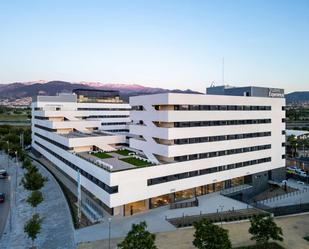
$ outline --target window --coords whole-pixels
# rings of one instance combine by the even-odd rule
[[[271,106],[255,106],[235,105],[174,105],[174,110],[177,111],[201,111],[250,111],[267,111],[271,110]],[[154,105],[154,108],[159,111],[160,111],[160,106],[158,105]],[[132,110],[140,110],[138,106],[133,106]]]
[[[167,182],[172,181],[188,178],[218,172],[235,169],[236,168],[244,167],[252,165],[264,163],[269,162],[271,161],[271,157],[266,157],[268,158],[263,158],[247,161],[241,162],[234,164],[224,165],[216,167],[212,167],[204,169],[176,174],[160,177],[149,179],[147,181],[147,186],[159,184]]]
[[[243,153],[248,153],[252,151],[256,151],[270,149],[272,145],[268,144],[266,145],[257,146],[249,147],[239,148],[227,150],[210,152],[197,154],[186,155],[175,157],[174,156],[174,160],[179,162],[183,161],[201,159],[215,157],[227,155]]]
[[[239,125],[258,124],[262,124],[271,123],[271,119],[256,119],[252,120],[228,120],[208,121],[204,121],[184,122],[174,122],[174,127],[189,127],[208,126],[216,126],[235,125]]]

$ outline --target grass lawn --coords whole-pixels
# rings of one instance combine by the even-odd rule
[[[112,158],[112,156],[106,153],[102,152],[98,152],[98,153],[91,154],[101,159]]]
[[[138,159],[131,157],[127,158],[119,159],[130,164],[134,165],[138,167],[143,167],[151,165],[151,163],[149,163],[149,162]]]
[[[0,120],[3,121],[29,121],[29,119],[27,115],[21,114],[17,115],[19,114],[0,114]]]
[[[284,249],[284,247],[283,247],[278,244],[274,242],[272,242],[262,245],[255,245],[243,247],[238,247],[233,249]]]
[[[126,149],[123,150],[117,150],[115,153],[125,156],[126,156],[130,155],[128,154],[132,152]]]

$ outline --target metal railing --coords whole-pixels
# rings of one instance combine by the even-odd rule
[[[309,212],[309,203],[300,203],[298,204],[285,206],[270,208],[265,208],[264,210],[266,211],[274,214],[274,216],[280,216],[294,214],[300,213]]]
[[[182,208],[195,207],[199,205],[199,202],[197,198],[195,200],[191,201],[179,202],[171,203],[170,205],[170,209],[177,209]]]
[[[196,222],[200,221],[200,220],[205,218],[212,222],[216,223],[217,222],[229,222],[243,220],[249,219],[255,215],[259,214],[260,213],[266,213],[268,212],[255,208],[248,207],[247,209],[232,210],[220,212],[212,213],[202,214],[202,212],[201,211],[199,215],[193,215],[187,216],[183,214],[183,216],[182,217],[172,218],[167,218],[166,216],[166,220],[176,227],[184,227],[191,226]]]
[[[258,201],[257,200],[256,204],[260,204],[265,205],[275,202],[275,201],[287,199],[291,197],[301,195],[308,192],[308,190],[309,189],[305,188],[304,189],[291,192],[285,194],[272,197],[264,200]]]
[[[77,156],[78,156],[78,157],[91,163],[109,172],[112,172],[112,169],[109,167],[104,165],[97,162],[97,159],[92,159],[85,157],[80,154],[76,153],[73,154]]]
[[[220,191],[220,194],[225,195],[235,194],[242,191],[252,188],[252,186],[248,184],[241,184],[243,185],[239,185],[234,187],[227,188]]]

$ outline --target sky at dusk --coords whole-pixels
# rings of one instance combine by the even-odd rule
[[[285,88],[287,92],[299,90],[309,90],[309,0],[182,0],[151,0],[137,1],[133,0],[119,1],[90,0],[86,1],[70,0],[0,0],[0,83],[40,80],[62,80],[74,82],[85,81],[91,82],[136,84],[173,89],[190,89],[202,91],[214,81],[217,85],[222,84],[222,57],[225,63],[225,83],[238,86],[248,85],[267,86]]]

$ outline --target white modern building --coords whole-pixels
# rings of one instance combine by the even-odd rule
[[[283,90],[277,89],[250,87],[243,88],[221,87],[207,88],[207,94],[194,94],[168,93],[131,97],[130,106],[121,102],[115,103],[98,102],[95,98],[85,101],[85,97],[80,97],[81,92],[66,96],[48,97],[40,97],[33,104],[33,148],[52,162],[62,171],[73,179],[77,179],[77,171],[81,172],[81,185],[95,196],[102,204],[108,212],[114,215],[128,215],[213,192],[245,184],[251,186],[253,192],[258,191],[269,181],[280,177],[281,170],[285,165],[285,102]],[[129,121],[129,145],[127,145],[128,134],[119,133],[119,130],[127,130],[125,123]],[[105,123],[118,123],[111,131]],[[129,118],[127,111],[132,108]],[[75,97],[74,101],[64,101]]]

